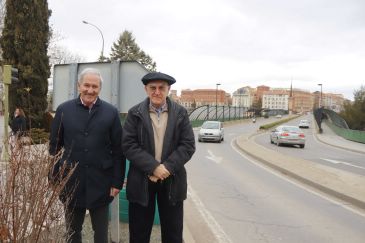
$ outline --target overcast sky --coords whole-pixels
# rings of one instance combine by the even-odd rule
[[[88,61],[96,61],[101,52],[102,40],[100,35],[94,27],[81,23],[85,20],[99,27],[103,34],[105,41],[104,55],[109,56],[112,43],[116,41],[124,30],[132,31],[138,45],[157,62],[157,70],[169,74],[177,79],[177,83],[173,85],[173,89],[182,89],[215,88],[217,83],[221,83],[220,89],[230,93],[243,86],[267,85],[273,87],[289,87],[292,80],[293,87],[307,90],[313,92],[321,89],[317,83],[323,83],[323,92],[342,93],[349,99],[353,99],[353,92],[365,84],[365,0],[186,0],[182,1],[172,0],[49,0],[49,7],[52,11],[50,22],[52,27],[65,37],[60,43],[71,51],[84,57]]]

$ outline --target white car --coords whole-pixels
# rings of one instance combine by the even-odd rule
[[[198,134],[198,140],[199,142],[208,141],[215,141],[220,143],[220,142],[224,141],[224,132],[223,123],[219,121],[205,121],[202,125]]]
[[[299,125],[298,124],[299,128],[309,128],[310,122],[307,120],[300,120]]]

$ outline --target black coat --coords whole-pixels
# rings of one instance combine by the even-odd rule
[[[152,175],[154,170],[160,163],[154,159],[155,154],[153,130],[149,113],[149,98],[130,109],[123,129],[123,133],[122,146],[126,156],[130,163],[127,181],[127,199],[131,202],[139,203],[143,206],[148,205],[148,175]],[[164,192],[168,195],[169,201],[172,204],[186,199],[187,193],[187,182],[186,171],[184,166],[190,159],[195,151],[195,140],[193,132],[186,109],[167,98],[168,108],[168,119],[167,126],[164,138],[161,162],[169,171],[171,176],[164,181]]]
[[[69,165],[77,163],[76,169],[67,184],[61,198],[64,203],[64,197],[68,192],[74,188],[71,205],[77,207],[93,208],[105,205],[111,202],[113,198],[110,195],[110,187],[121,189],[124,181],[125,167],[125,158],[122,152],[121,145],[122,128],[118,112],[116,108],[107,102],[98,99],[89,113],[89,109],[82,104],[80,98],[75,98],[60,105],[57,109],[55,117],[52,123],[50,138],[50,154],[54,155],[62,148],[64,148],[64,152],[55,169],[57,172],[57,167],[65,163]]]
[[[26,121],[25,117],[21,116],[17,116],[12,120],[11,127],[13,134],[22,135],[22,134],[26,129]]]

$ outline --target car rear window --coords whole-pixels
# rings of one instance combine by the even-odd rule
[[[300,129],[296,127],[283,127],[283,131],[294,132],[300,132]]]

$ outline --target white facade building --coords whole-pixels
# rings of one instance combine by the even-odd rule
[[[253,89],[248,86],[237,89],[233,94],[232,97],[232,106],[239,107],[245,107],[249,108],[252,107],[252,106],[254,99]]]
[[[288,110],[289,104],[289,93],[285,91],[274,90],[272,91],[264,92],[262,100],[262,108],[264,108],[274,110],[280,109],[283,110]]]

